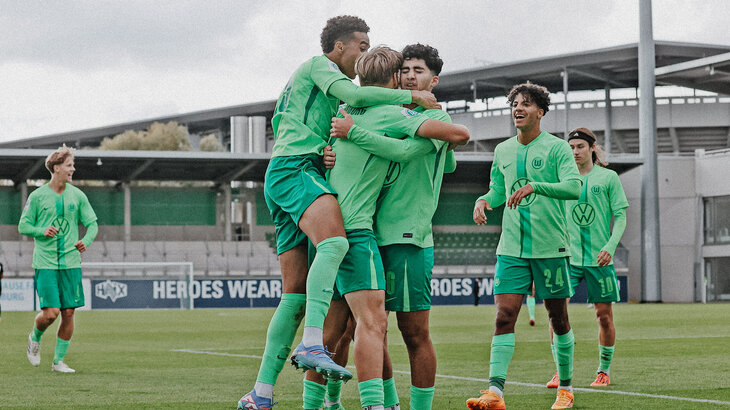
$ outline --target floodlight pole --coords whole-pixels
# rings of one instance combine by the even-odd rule
[[[654,92],[655,88],[655,47],[653,37],[651,0],[639,0],[639,21],[640,39],[638,49],[638,63],[640,96],[639,101],[639,123],[640,153],[643,160],[642,173],[641,206],[641,216],[642,238],[641,244],[642,258],[641,269],[642,295],[641,302],[661,302],[661,272],[660,249],[657,157],[656,112]]]

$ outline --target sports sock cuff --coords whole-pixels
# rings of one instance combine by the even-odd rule
[[[374,378],[358,383],[358,387],[360,394],[361,406],[363,407],[367,406],[380,405],[382,406],[384,402],[383,381],[381,378]]]
[[[419,388],[411,385],[410,390],[410,409],[426,410],[430,410],[432,406],[435,388],[434,387],[424,388]]]
[[[323,252],[331,252],[337,255],[341,255],[342,259],[349,249],[349,243],[346,237],[340,236],[335,236],[333,237],[327,238],[318,243],[316,247],[318,253]]]
[[[510,346],[515,347],[515,333],[505,334],[497,335],[493,336],[492,341],[492,346]]]
[[[399,399],[396,388],[395,383],[393,378],[383,379],[384,403],[384,407],[388,408],[394,406],[399,403]]]
[[[289,301],[295,303],[299,302],[304,303],[306,302],[306,294],[294,293],[282,293],[281,300],[282,301]]]
[[[323,407],[324,402],[324,398],[326,389],[324,385],[308,380],[304,380],[303,385],[303,409],[319,409]]]
[[[573,344],[575,340],[574,337],[573,329],[571,328],[568,332],[562,335],[558,335],[556,332],[554,335],[555,344],[558,348],[566,346],[569,344]]]

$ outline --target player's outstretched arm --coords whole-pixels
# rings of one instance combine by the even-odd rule
[[[360,87],[345,79],[341,79],[332,83],[327,91],[329,95],[336,97],[347,104],[353,107],[361,107],[384,104],[389,105],[399,105],[415,103],[425,108],[430,109],[441,108],[434,95],[427,91],[418,91],[402,90],[371,86]]]
[[[431,142],[421,138],[408,138],[401,140],[387,137],[377,133],[365,129],[355,125],[351,115],[342,109],[339,111],[343,118],[337,117],[332,118],[330,136],[334,138],[338,138],[347,139],[356,144],[361,148],[370,153],[392,161],[401,162],[407,162],[413,159],[424,155],[436,149]]]
[[[449,124],[438,120],[428,119],[418,128],[416,135],[425,138],[430,138],[445,141],[451,144],[460,145],[465,145],[470,140],[470,134],[468,130],[465,126],[457,124]]]

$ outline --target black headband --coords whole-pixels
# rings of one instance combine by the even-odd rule
[[[582,139],[586,141],[589,145],[589,146],[593,146],[596,140],[595,138],[581,131],[573,131],[575,132],[571,133],[568,140],[578,139]]]

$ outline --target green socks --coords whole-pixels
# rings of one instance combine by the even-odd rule
[[[324,404],[325,391],[326,391],[325,385],[322,385],[315,382],[314,381],[304,380],[303,399],[303,409],[321,409]]]
[[[435,387],[425,388],[419,388],[411,385],[410,392],[410,408],[413,410],[431,410],[434,394]]]
[[[42,336],[45,331],[41,331],[39,330],[34,326],[31,336],[31,339],[36,342],[40,342]]]
[[[507,373],[508,367],[513,355],[515,347],[515,333],[495,335],[492,340],[490,359],[490,386],[494,386],[503,392]]]
[[[567,333],[563,335],[554,334],[555,355],[557,359],[556,362],[560,382],[560,386],[570,386],[572,381],[573,369],[574,345],[574,335],[572,329]]]
[[[384,400],[384,408],[392,407],[399,404],[399,399],[396,388],[395,383],[393,377],[383,380]]]
[[[305,327],[314,327],[322,329],[325,317],[328,311],[333,293],[333,288],[340,263],[341,263],[349,249],[349,244],[346,238],[341,236],[336,236],[321,241],[317,246],[316,254],[309,270],[306,285],[306,302]]]
[[[535,315],[535,298],[532,296],[527,296],[527,298],[526,303],[528,308],[529,318],[534,321]]]
[[[67,352],[71,340],[64,340],[60,338],[57,338],[53,363],[56,364],[63,360]]]
[[[343,384],[342,380],[336,380],[328,379],[326,383],[326,387],[327,391],[326,396],[327,401],[332,403],[336,403],[340,401],[341,392],[342,384]],[[324,404],[327,405],[327,403]]]
[[[288,359],[292,344],[298,328],[304,315],[306,296],[302,294],[284,293],[278,306],[268,326],[266,345],[259,371],[257,381],[269,384],[274,385],[285,363]]]
[[[382,406],[384,402],[383,379],[381,378],[375,378],[358,383],[358,387],[360,394],[361,407],[378,405]]]
[[[615,346],[605,346],[599,345],[600,357],[600,364],[598,370],[603,372],[609,375],[609,370],[614,352]]]

